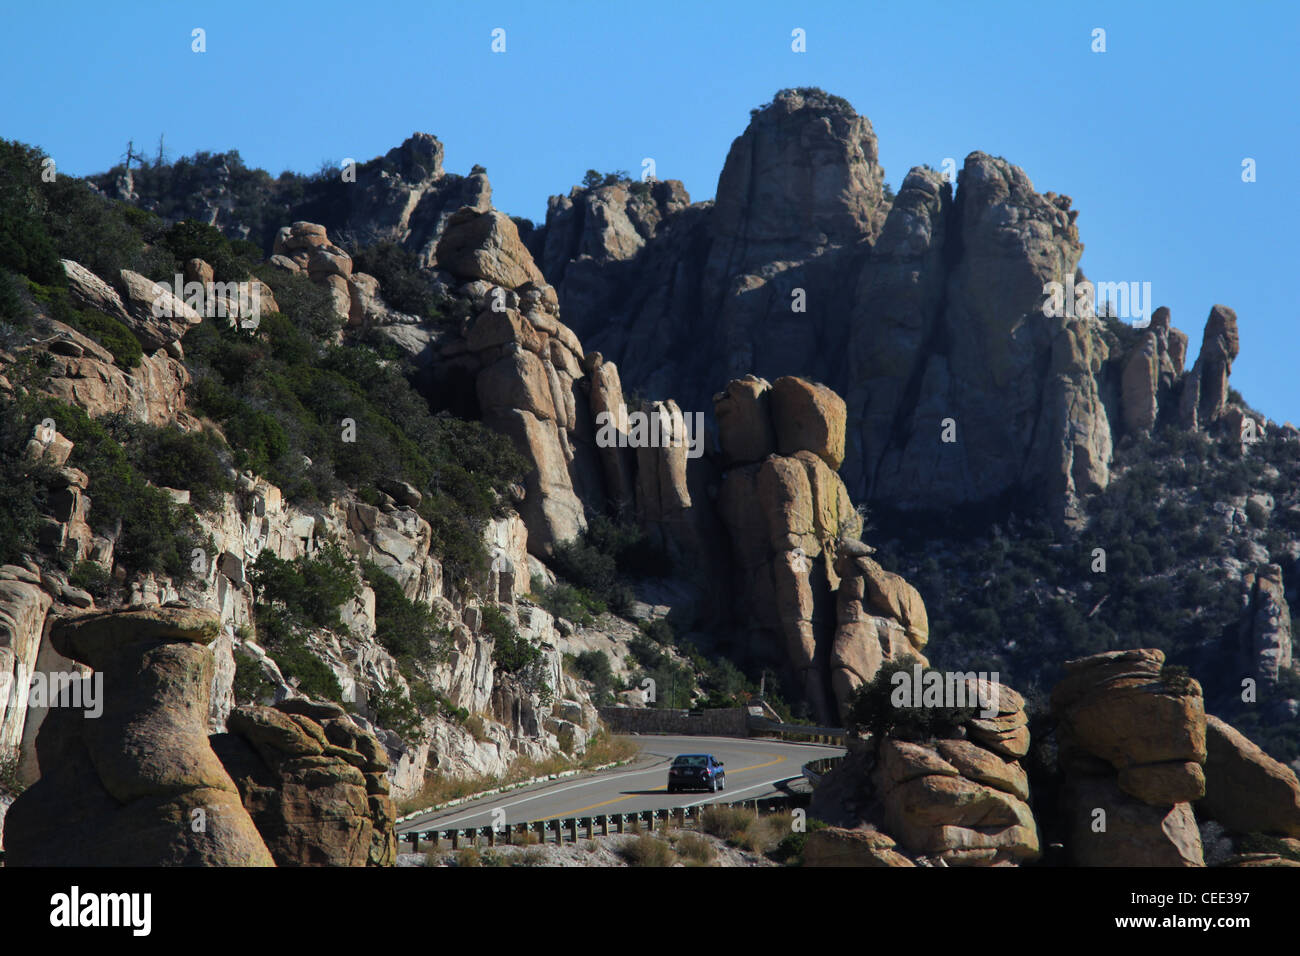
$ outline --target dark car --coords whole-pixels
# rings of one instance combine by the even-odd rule
[[[687,790],[703,790],[715,792],[725,789],[725,773],[722,762],[717,760],[710,754],[684,754],[676,757],[669,769],[667,791],[671,793]]]

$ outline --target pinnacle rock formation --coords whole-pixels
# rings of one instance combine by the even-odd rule
[[[274,866],[268,848],[241,802],[235,784],[207,742],[207,720],[214,665],[210,644],[220,631],[216,614],[188,608],[160,607],[92,613],[55,622],[50,637],[59,653],[92,668],[101,688],[102,714],[73,707],[51,707],[35,740],[42,776],[14,802],[4,821],[8,865],[205,865]]]
[[[1228,375],[1238,347],[1235,314],[1216,305],[1196,367],[1184,373],[1188,337],[1170,325],[1168,309],[1156,309],[1137,346],[1120,349],[1088,293],[1065,309],[1048,309],[1050,284],[1086,288],[1079,264],[1083,249],[1070,196],[1038,191],[1025,172],[1004,159],[976,151],[967,156],[954,183],[926,166],[909,170],[894,197],[886,193],[871,124],[842,99],[813,90],[785,90],[754,116],[725,159],[714,201],[691,204],[676,181],[576,190],[552,201],[547,220],[529,238],[568,322],[590,349],[619,364],[624,387],[673,397],[683,410],[708,409],[712,392],[748,374],[772,381],[791,374],[825,383],[845,400],[846,432],[842,477],[853,497],[894,508],[933,511],[1016,496],[1037,503],[1056,523],[1078,525],[1081,500],[1107,487],[1114,444],[1125,434],[1150,433],[1159,419],[1205,428],[1225,414]]]

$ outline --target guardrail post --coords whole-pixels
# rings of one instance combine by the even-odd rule
[[[488,847],[495,847],[496,843],[496,831],[495,826],[488,826]]]
[[[615,815],[616,819],[616,832],[620,835],[624,833],[624,826],[625,814],[620,813]]]
[[[570,818],[570,828],[572,842],[577,844],[578,838],[578,826],[579,826],[577,818]]]
[[[452,850],[460,850],[460,829],[453,829],[451,832]]]
[[[599,818],[601,833],[602,836],[607,836],[609,832],[609,822],[607,814],[602,814]]]
[[[585,818],[586,834],[586,839],[591,840],[594,836],[594,819],[590,817]]]
[[[673,812],[679,827],[684,827],[686,812],[684,808],[678,807]]]

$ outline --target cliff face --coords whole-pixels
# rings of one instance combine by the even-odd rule
[[[648,198],[636,198],[623,186],[580,190],[552,201],[546,222],[531,239],[568,322],[587,344],[620,365],[624,386],[674,397],[684,409],[709,409],[708,396],[728,381],[748,373],[771,379],[794,373],[822,381],[845,397],[847,408],[846,486],[856,497],[901,509],[937,511],[1026,492],[1058,522],[1078,522],[1079,499],[1106,487],[1114,442],[1153,426],[1158,399],[1189,427],[1206,427],[1223,413],[1227,373],[1236,354],[1235,315],[1216,305],[1205,334],[1210,347],[1199,371],[1183,372],[1186,336],[1169,326],[1166,309],[1141,344],[1124,349],[1088,309],[1045,310],[1047,283],[1084,282],[1077,267],[1083,250],[1069,196],[1037,192],[1024,170],[979,151],[968,155],[957,177],[957,191],[931,168],[912,168],[894,197],[886,197],[872,126],[844,101],[812,91],[785,91],[755,115],[726,157],[714,202],[687,205],[679,182],[654,183]],[[654,228],[616,229],[607,224],[649,220]]]

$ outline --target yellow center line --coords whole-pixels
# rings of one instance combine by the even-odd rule
[[[629,794],[620,797],[583,807],[572,811],[559,813],[543,818],[547,820],[576,816],[591,810],[625,801],[645,794]],[[763,763],[731,771],[731,773],[738,774],[768,767],[784,762],[786,757],[777,757],[776,759]],[[653,791],[667,791],[667,784],[652,788]]]

